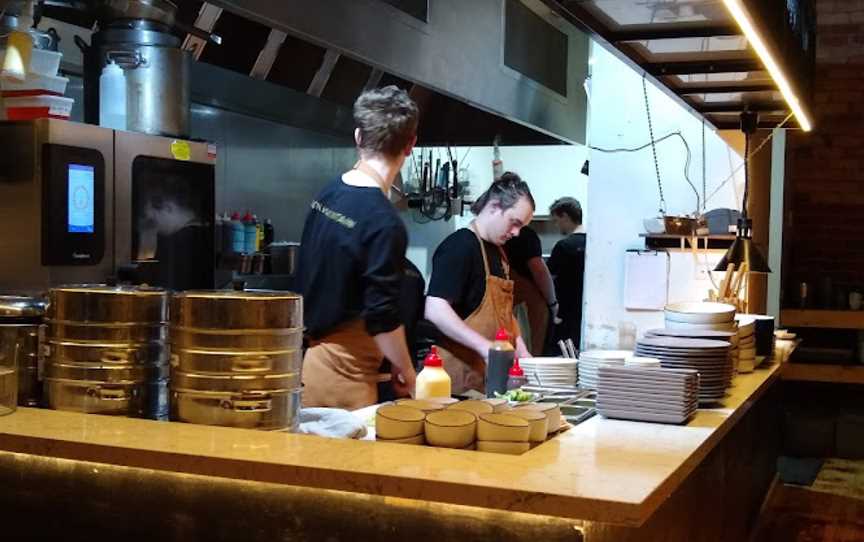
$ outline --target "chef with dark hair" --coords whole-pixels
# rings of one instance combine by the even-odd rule
[[[485,392],[485,377],[488,352],[498,328],[507,330],[514,342],[517,356],[528,357],[528,351],[521,337],[513,312],[513,285],[508,262],[502,247],[532,219],[535,204],[527,184],[517,174],[507,172],[474,202],[471,209],[476,216],[469,227],[458,230],[446,238],[438,247],[433,257],[433,268],[426,300],[425,317],[437,327],[445,338],[438,348],[446,371],[451,376],[453,393],[463,393],[469,390]]]

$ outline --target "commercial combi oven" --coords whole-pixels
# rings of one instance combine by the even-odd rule
[[[0,290],[37,291],[63,283],[99,283],[119,277],[174,289],[213,288],[215,260],[213,241],[215,193],[215,149],[206,143],[188,141],[115,130],[61,120],[43,119],[35,121],[0,122]]]

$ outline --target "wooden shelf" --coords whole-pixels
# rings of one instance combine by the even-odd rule
[[[697,239],[695,244],[698,248],[707,249],[727,249],[737,237],[733,234],[702,235],[696,236],[664,234],[655,234],[643,233],[638,235],[645,239],[645,244],[647,249],[655,249],[668,248],[685,250],[693,247],[693,239]]]
[[[660,234],[641,233],[639,236],[644,238],[661,239],[672,239],[676,240],[681,239],[690,239],[695,236],[686,235]],[[734,241],[736,234],[710,234],[708,235],[698,235],[694,237],[701,239]]]
[[[804,327],[834,329],[859,329],[864,330],[864,311],[840,310],[808,310],[787,309],[781,310],[780,319],[781,327]]]
[[[845,365],[823,364],[791,363],[784,363],[781,373],[782,380],[831,383],[858,384],[864,384],[864,365]]]

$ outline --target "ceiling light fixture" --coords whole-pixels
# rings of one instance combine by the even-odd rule
[[[798,98],[795,94],[788,80],[770,52],[765,42],[757,31],[753,22],[740,0],[723,0],[725,5],[743,32],[778,87],[786,102],[794,114],[800,126],[804,131],[808,132],[812,129],[812,125],[803,108]]]

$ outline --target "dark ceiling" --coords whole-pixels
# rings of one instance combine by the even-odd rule
[[[738,128],[740,113],[745,110],[760,112],[760,124],[764,127],[777,127],[791,112],[778,88],[721,0],[542,0],[564,18],[583,30],[638,71],[646,73],[682,103],[720,129]],[[815,56],[815,16],[811,0],[782,1],[778,0],[741,0],[776,59],[781,64],[805,107],[809,101],[812,69]],[[796,121],[793,117],[788,124],[794,126]]]

